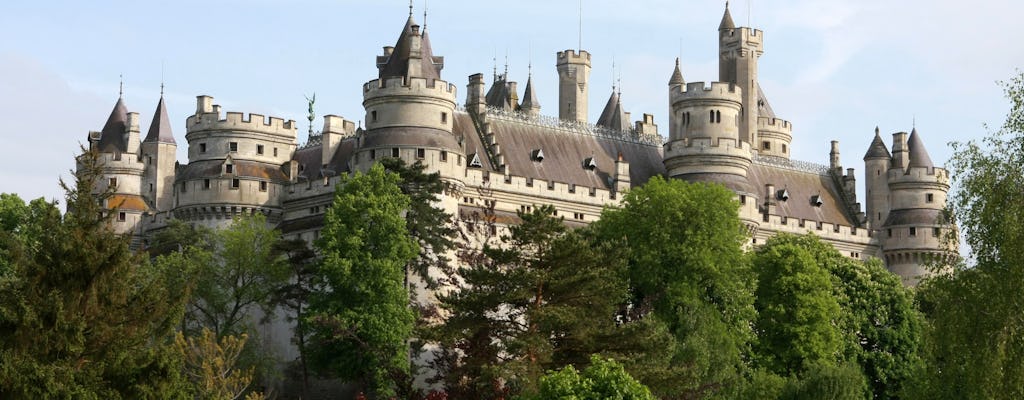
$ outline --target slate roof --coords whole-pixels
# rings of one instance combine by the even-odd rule
[[[864,160],[880,158],[889,159],[891,160],[891,156],[884,142],[880,136],[879,130],[876,126],[875,136],[869,147],[869,148],[864,157]]]
[[[128,111],[121,96],[116,103],[102,130],[97,146],[99,151],[107,153],[127,152],[127,144],[125,138],[125,134],[128,128]]]
[[[287,176],[281,167],[273,166],[258,162],[241,160],[233,160],[234,170],[233,174],[222,174],[222,167],[225,160],[204,160],[190,163],[182,167],[178,172],[177,180],[189,180],[201,178],[215,178],[226,176],[264,179],[281,182],[285,182],[289,180]]]
[[[912,225],[943,225],[948,223],[943,212],[935,209],[902,209],[891,211],[888,216],[883,226]]]
[[[309,179],[317,179],[325,176],[335,176],[350,172],[350,168],[348,162],[351,158],[355,149],[356,139],[353,137],[343,139],[340,143],[334,155],[331,159],[324,162],[323,157],[322,145],[306,147],[297,150],[294,154],[293,158],[301,167],[300,176],[304,176]]]
[[[728,2],[727,1],[724,14],[719,27],[719,30],[734,29],[736,27],[731,16],[728,6]]]
[[[532,76],[529,76],[526,85],[524,93],[521,107],[525,109],[540,108],[540,104],[537,99],[536,94],[532,87]]]
[[[152,122],[144,142],[155,142],[175,144],[176,143],[172,133],[170,120],[167,113],[163,96],[161,96],[154,114]]]
[[[669,86],[676,85],[682,85],[686,83],[682,75],[680,67],[680,60],[677,56],[674,70],[669,82]]]
[[[621,102],[621,94],[615,91],[614,87],[612,93],[596,124],[596,125],[625,132],[630,130],[629,122],[625,115]]]
[[[409,65],[412,47],[413,27],[416,23],[410,15],[394,47],[393,52],[381,68],[379,74],[379,78],[400,77],[414,77],[425,78],[429,80],[440,79],[440,71],[439,64],[444,63],[442,58],[433,56],[429,37],[426,32],[422,32],[420,55],[423,65],[419,76],[409,76]]]
[[[776,190],[786,190],[790,193],[787,201],[776,200],[776,214],[781,216],[851,226],[858,226],[856,220],[851,217],[840,193],[840,189],[834,178],[826,171],[815,172],[799,168],[787,168],[755,160],[748,174],[748,179],[753,189],[757,191],[762,198],[765,194],[765,185],[770,184],[774,185]],[[817,206],[812,203],[812,198],[815,194],[821,197],[822,206]],[[788,161],[779,160],[783,163]]]
[[[919,167],[934,168],[934,165],[915,128],[912,132],[908,140],[908,145],[909,159],[908,166],[911,168]]]
[[[653,175],[663,175],[665,171],[662,161],[662,146],[627,140],[621,140],[594,134],[577,132],[563,127],[497,118],[489,118],[489,125],[495,141],[499,145],[509,173],[513,175],[582,186],[610,189],[615,170],[615,161],[620,152],[629,164],[631,185],[642,185]],[[463,124],[463,131],[466,136],[467,155],[475,151],[471,148],[484,149],[479,140],[479,135],[472,125]],[[545,159],[536,162],[530,154],[537,149],[544,151]],[[584,161],[591,157],[597,166],[592,171],[584,167]],[[460,112],[458,116],[472,122],[468,114]]]

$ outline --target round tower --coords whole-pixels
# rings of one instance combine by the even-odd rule
[[[693,82],[681,87],[681,91],[673,91],[670,95],[672,124],[676,126],[676,133],[665,145],[665,165],[669,176],[686,180],[720,182],[740,194],[756,195],[747,182],[747,173],[752,161],[751,145],[738,139],[742,93],[739,87],[731,83],[715,82],[706,87],[704,82]]]
[[[457,89],[455,85],[440,79],[445,59],[433,55],[430,41],[426,31],[422,32],[410,14],[395,46],[385,47],[384,55],[376,57],[380,77],[363,85],[364,106],[366,113],[366,128],[360,138],[353,165],[356,170],[366,171],[378,160],[385,157],[401,158],[408,163],[422,162],[427,168],[427,172],[439,172],[444,180],[454,188],[461,188],[466,161],[461,138],[455,135]],[[457,208],[457,200],[453,197],[452,204],[450,208]]]
[[[913,286],[931,272],[929,268],[955,252],[955,243],[949,243],[951,226],[944,216],[947,193],[950,187],[948,171],[934,166],[915,128],[905,146],[893,146],[907,149],[907,167],[895,166],[887,171],[890,211],[882,227],[881,238],[882,248],[888,269],[901,277],[905,284]],[[906,133],[894,135],[899,140],[906,137]]]
[[[143,161],[145,165],[145,173],[143,181],[143,195],[158,212],[170,211],[173,207],[173,194],[176,169],[176,154],[177,146],[171,130],[171,124],[167,112],[163,96],[161,95],[147,135],[141,145]]]
[[[138,114],[127,110],[122,96],[116,103],[102,130],[89,133],[89,149],[96,152],[102,176],[96,180],[97,187],[93,188],[95,193],[110,192],[103,207],[117,213],[111,217],[112,228],[116,233],[133,235],[132,247],[141,245],[143,217],[152,209],[142,195],[142,184],[145,166],[140,158],[140,131]],[[83,166],[78,165],[79,172]]]
[[[788,121],[779,118],[757,117],[757,142],[752,145],[758,146],[757,150],[759,155],[777,157],[786,159],[790,159],[792,136],[792,124]]]
[[[186,121],[189,163],[177,173],[174,191],[175,199],[174,216],[179,219],[196,222],[214,228],[227,227],[235,215],[263,213],[269,224],[277,224],[282,218],[281,195],[296,174],[281,167],[289,163],[297,146],[297,126],[294,121],[251,113],[228,112],[222,115],[220,106],[213,104],[213,97],[197,96],[197,113],[188,117]]]
[[[888,176],[891,160],[891,156],[876,127],[875,136],[863,159],[865,165],[867,227],[876,231],[880,229],[888,216],[889,210],[889,195]]]

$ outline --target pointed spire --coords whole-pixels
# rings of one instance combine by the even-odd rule
[[[921,167],[930,168],[934,168],[934,165],[929,156],[925,148],[915,127],[912,131],[908,141],[909,162],[908,164],[910,168]]]
[[[671,86],[680,85],[684,85],[685,81],[682,75],[680,65],[680,60],[677,56],[674,71],[670,79],[669,84]]]
[[[724,14],[721,22],[719,28],[720,31],[725,30],[731,30],[736,28],[730,13],[729,8],[729,3],[727,0]]]
[[[626,117],[621,102],[621,96],[617,91],[613,90],[611,95],[603,111],[596,124],[596,125],[625,132],[629,130],[629,122]]]
[[[157,142],[173,144],[176,143],[172,133],[170,120],[168,116],[165,103],[162,94],[161,96],[148,132],[144,142]],[[161,90],[163,90],[163,85],[161,85]]]
[[[520,108],[529,115],[538,115],[541,107],[532,86],[532,70],[528,77],[522,103]]]
[[[890,159],[891,156],[883,140],[880,135],[880,130],[876,125],[875,132],[875,136],[871,143],[867,152],[864,157],[864,161],[871,159]]]
[[[127,144],[125,141],[125,133],[128,129],[128,111],[124,102],[122,89],[122,94],[118,99],[101,132],[101,135],[97,146],[100,151],[110,153],[127,151]]]
[[[380,68],[379,78],[400,77],[411,77],[433,79],[440,79],[440,71],[443,66],[443,57],[433,57],[432,48],[428,35],[424,32],[418,32],[419,25],[414,21],[410,7],[410,14],[404,27],[393,49],[385,62],[379,64]],[[420,73],[414,76],[408,76],[410,71],[409,64],[415,62],[420,63]],[[413,56],[413,48],[415,36],[420,36],[419,43],[419,56],[416,60]]]

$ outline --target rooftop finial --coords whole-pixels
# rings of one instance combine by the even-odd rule
[[[615,57],[613,54],[612,59],[612,91],[615,92],[616,90],[616,85],[615,76],[616,78],[615,72],[616,70]]]
[[[409,3],[409,15],[410,19],[412,18],[413,14],[413,0],[410,0]]]
[[[423,13],[423,31],[425,32],[427,28],[427,0],[423,0],[423,8],[424,6]]]
[[[119,98],[123,98],[124,90],[124,81],[123,74],[119,74]]]
[[[509,51],[507,47],[506,49],[505,62],[504,69],[504,73],[506,80],[508,79],[509,59]]]
[[[492,57],[493,67],[493,80],[496,82],[498,79],[497,69],[496,54]]]
[[[583,0],[579,0],[579,5],[578,12],[579,16],[578,37],[578,50],[582,52],[582,34],[583,18],[582,14],[583,10]]]
[[[164,90],[165,86],[164,81],[164,62],[162,59],[161,64],[161,78],[160,93],[160,97],[163,98],[164,94]]]

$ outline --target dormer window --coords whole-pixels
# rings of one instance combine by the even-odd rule
[[[589,157],[584,160],[583,165],[584,168],[591,171],[595,170],[597,167],[596,160],[595,162],[594,157]]]
[[[811,198],[811,204],[817,207],[821,207],[824,203],[823,199],[821,195],[813,195]]]
[[[532,151],[531,152],[531,158],[533,161],[542,162],[544,158],[545,157],[542,149],[536,149]]]
[[[482,167],[482,163],[477,153],[473,153],[468,164],[471,167],[480,168]]]
[[[787,201],[790,196],[787,189],[782,189],[784,190],[779,190],[777,193],[777,199],[783,201]]]
[[[225,167],[225,173],[230,174],[234,173],[233,164],[226,164]]]

